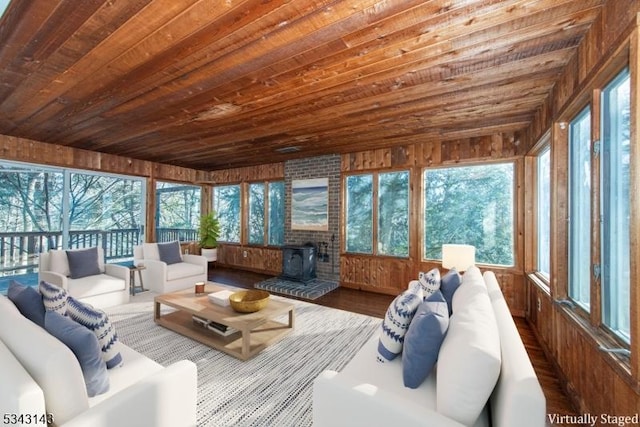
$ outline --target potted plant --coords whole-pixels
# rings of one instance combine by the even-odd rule
[[[201,255],[205,257],[209,261],[217,261],[217,242],[220,232],[219,222],[213,211],[207,214],[202,216],[200,221],[199,238],[199,244],[201,248]]]

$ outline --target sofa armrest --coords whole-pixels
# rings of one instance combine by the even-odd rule
[[[68,278],[62,274],[51,271],[41,271],[37,274],[39,274],[39,280],[47,282],[63,288],[68,290]]]
[[[38,417],[45,414],[45,405],[44,394],[42,390],[5,344],[0,340],[0,377],[3,381],[0,381],[0,414],[28,414]]]
[[[197,368],[193,362],[181,360],[127,388],[90,408],[60,427],[109,427],[113,426],[126,427],[152,426],[157,427],[190,427],[196,425],[197,386]]]
[[[366,383],[360,383],[350,378],[346,378],[335,371],[328,370],[323,372],[314,380],[313,389],[313,427],[333,427],[347,423],[351,427],[363,427],[389,425],[396,425],[422,427],[464,427],[463,425],[435,411],[427,409],[422,405],[416,405],[413,409],[410,403],[406,402],[402,405],[396,405],[398,398],[388,391]]]

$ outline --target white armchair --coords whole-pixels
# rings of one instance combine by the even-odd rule
[[[74,268],[70,267],[67,251],[63,250],[50,250],[39,255],[39,262],[38,281],[45,281],[66,289],[69,295],[100,308],[123,304],[129,302],[130,280],[129,268],[114,264],[105,264],[104,259],[104,252],[101,247],[84,249],[70,250],[73,256],[80,256],[80,268],[86,270],[78,275]],[[95,274],[83,275],[89,270],[93,269]]]
[[[145,269],[141,272],[145,286],[154,291],[160,293],[165,293],[172,292],[194,286],[196,282],[206,282],[208,273],[208,263],[205,257],[197,255],[181,254],[179,250],[179,245],[177,241],[167,244],[160,245],[173,245],[173,260],[161,256],[157,243],[147,243],[134,247],[134,265],[144,265]]]

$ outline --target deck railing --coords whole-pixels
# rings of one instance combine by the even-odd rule
[[[62,248],[62,231],[56,232],[18,232],[0,233],[0,275],[9,275],[35,272],[38,264],[38,254],[49,250]],[[106,261],[133,259],[133,248],[142,241],[142,230],[137,228],[129,229],[69,231],[69,247],[73,249],[93,247],[98,246],[103,248],[105,255]],[[183,241],[197,240],[199,230],[189,229],[167,228],[158,228],[156,232],[158,242],[164,242],[176,240]]]

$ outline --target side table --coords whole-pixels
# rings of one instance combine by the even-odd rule
[[[147,268],[143,265],[136,266],[129,266],[130,272],[130,291],[131,295],[135,296],[136,292],[135,273],[138,272],[140,283],[140,292],[146,291],[143,284],[142,274],[141,271]]]

